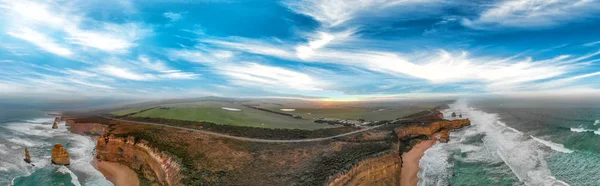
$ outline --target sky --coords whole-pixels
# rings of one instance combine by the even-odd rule
[[[171,99],[210,96],[233,97],[286,97],[334,100],[353,100],[377,98],[484,95],[600,94],[600,0],[314,0],[107,0],[101,1],[81,0],[27,1],[0,0],[0,97],[89,98]]]

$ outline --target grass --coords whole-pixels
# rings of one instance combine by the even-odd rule
[[[159,118],[194,121],[202,121],[220,124],[239,126],[259,127],[264,128],[302,129],[310,130],[335,127],[330,125],[312,122],[312,120],[296,119],[286,116],[271,113],[254,109],[247,108],[237,104],[219,103],[191,105],[175,105],[167,106],[167,109],[162,109],[158,108],[135,114],[131,117],[140,117]],[[221,107],[236,108],[242,110],[238,112],[223,110]]]
[[[410,114],[417,112],[425,108],[408,107],[390,108],[375,108],[353,107],[337,107],[335,108],[296,108],[296,111],[286,112],[287,113],[302,116],[303,118],[312,119],[322,117],[326,118],[347,119],[362,119],[374,121],[387,120],[391,120]]]

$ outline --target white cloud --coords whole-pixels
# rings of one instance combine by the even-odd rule
[[[105,23],[102,29],[94,30],[84,30],[76,28],[68,29],[65,30],[69,36],[64,38],[71,43],[94,48],[109,52],[124,52],[130,48],[137,46],[136,41],[149,32],[149,30],[141,27],[140,25],[131,23],[121,25]]]
[[[29,42],[35,45],[48,52],[61,56],[67,57],[73,55],[73,53],[70,49],[63,46],[57,43],[51,38],[41,33],[35,31],[28,28],[23,28],[17,30],[9,31],[7,34],[13,37],[21,39]]]
[[[310,58],[315,52],[317,50],[326,46],[334,41],[340,42],[351,35],[355,31],[351,30],[347,30],[347,31],[336,33],[318,32],[316,37],[308,42],[306,45],[300,45],[296,47],[296,54],[298,58],[305,59]]]
[[[181,13],[169,12],[165,12],[164,14],[163,12],[163,16],[168,19],[172,22],[178,21],[179,20],[183,18],[182,14]]]
[[[155,79],[155,76],[151,74],[143,73],[137,73],[130,70],[131,69],[122,68],[110,65],[106,65],[99,67],[97,70],[107,75],[108,75],[119,78],[132,80],[141,81],[146,81]]]
[[[200,75],[198,74],[187,72],[182,72],[178,70],[171,70],[167,71],[163,71],[162,74],[157,75],[162,78],[169,79],[193,79]]]
[[[192,62],[203,63],[211,63],[227,61],[229,59],[233,57],[233,53],[229,51],[223,50],[206,50],[198,49],[194,50],[188,49],[175,49],[173,50],[169,50],[168,53],[169,59],[174,60],[183,60]]]
[[[0,3],[0,9],[4,10],[0,15],[11,18],[4,24],[11,28],[27,27],[35,32],[52,32],[55,37],[54,41],[78,45],[93,48],[112,53],[117,52],[121,53],[126,51],[130,48],[137,46],[136,41],[142,38],[150,32],[150,29],[144,27],[139,24],[133,23],[129,23],[117,24],[105,22],[101,22],[85,17],[78,13],[77,7],[69,6],[73,4],[60,5],[55,3],[49,3],[29,1],[4,1]],[[69,46],[71,51],[76,50],[71,46]]]
[[[65,74],[70,74],[68,75],[76,76],[80,77],[85,78],[95,77],[98,76],[97,74],[90,72],[78,70],[68,69],[67,68]]]
[[[256,40],[252,40],[243,38],[231,38],[232,41],[224,40],[217,40],[211,39],[201,40],[201,42],[206,43],[217,45],[223,47],[244,51],[251,53],[280,57],[283,58],[295,58],[295,54],[290,51],[289,47],[284,46],[284,44],[279,43],[280,46],[266,42]]]
[[[284,2],[287,7],[296,13],[305,15],[311,17],[322,24],[320,25],[327,28],[339,26],[356,18],[367,12],[376,13],[387,12],[385,8],[400,7],[425,3],[432,4],[437,3],[439,0],[289,0]]]
[[[463,24],[473,28],[484,29],[498,27],[515,27],[519,28],[538,27],[546,27],[560,25],[572,20],[589,18],[596,14],[599,9],[600,1],[592,0],[508,0],[498,2],[489,9],[481,13],[478,18],[471,20],[467,19],[463,20]]]
[[[75,83],[88,86],[93,87],[105,89],[116,89],[112,87],[107,85],[97,84],[84,81],[75,79],[71,79],[70,81],[74,83]]]
[[[244,63],[238,64],[228,64],[217,66],[218,72],[230,78],[231,83],[246,86],[255,86],[277,91],[277,87],[298,90],[310,90],[308,91],[323,90],[325,83],[316,79],[310,75],[295,71],[279,67],[271,66],[248,62]]]
[[[594,46],[600,44],[600,41],[593,41],[595,42],[586,43],[582,45],[585,46],[589,47]]]

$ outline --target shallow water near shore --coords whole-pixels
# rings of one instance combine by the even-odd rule
[[[596,108],[555,108],[551,109],[529,108],[482,108],[481,104],[469,104],[465,102],[458,102],[449,106],[451,107],[443,113],[448,116],[453,112],[460,113],[471,120],[472,126],[459,130],[451,132],[451,141],[447,144],[437,144],[427,150],[420,162],[419,185],[558,185],[600,185],[600,149],[597,144],[600,139],[600,135],[594,133],[599,127],[595,122],[600,116],[600,111]],[[571,130],[574,128],[582,128],[583,131]]]
[[[2,118],[0,125],[0,185],[70,185],[112,185],[102,174],[93,167],[91,163],[94,155],[95,142],[90,137],[75,134],[68,132],[63,122],[59,123],[59,129],[51,129],[52,123],[55,117],[47,116],[40,112],[32,115],[35,111],[22,114],[12,114],[10,118]],[[52,165],[50,161],[51,157],[51,150],[53,145],[58,143],[63,144],[70,154],[71,162],[70,166],[62,166]],[[32,160],[31,164],[24,163],[24,148],[28,148]]]

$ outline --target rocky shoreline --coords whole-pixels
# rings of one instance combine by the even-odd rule
[[[147,131],[145,132],[164,130],[155,127],[124,123],[117,121],[107,122],[104,118],[84,117],[64,117],[60,120],[70,125],[69,132],[90,136],[97,141],[95,149],[97,162],[117,163],[134,171],[138,176],[140,185],[184,185],[190,181],[184,174],[193,164],[175,149],[166,148],[162,141],[154,141],[159,138],[148,138],[147,133],[134,131]],[[451,121],[443,120],[443,116],[438,108],[420,114],[424,116],[411,122],[397,123],[385,127],[397,127],[393,128],[381,129],[382,134],[388,133],[395,138],[395,142],[389,141],[392,147],[386,151],[362,160],[358,159],[357,163],[350,168],[330,176],[326,181],[327,185],[397,185],[402,182],[401,175],[406,171],[408,163],[402,160],[409,160],[404,155],[411,154],[411,150],[419,148],[413,148],[419,142],[429,140],[437,140],[447,143],[449,131],[470,125],[469,119]],[[116,184],[115,174],[106,173],[106,168],[103,173],[112,182]],[[234,144],[239,142],[216,138],[220,143],[224,142]],[[422,152],[416,152],[417,165],[416,169],[418,173],[418,160],[422,156]],[[154,146],[144,139],[153,140]],[[176,133],[189,133],[189,131],[180,131]],[[171,156],[174,152],[178,156]],[[100,170],[99,166],[95,167]]]
[[[357,164],[349,171],[343,174],[339,174],[331,178],[327,186],[356,185],[415,185],[418,181],[417,174],[419,169],[418,163],[425,150],[430,147],[438,141],[444,143],[448,142],[449,138],[449,132],[470,125],[469,119],[451,120],[441,120],[443,117],[440,112],[436,110],[435,114],[439,121],[424,123],[396,128],[393,130],[397,137],[397,141],[393,147],[393,153],[364,160]]]

